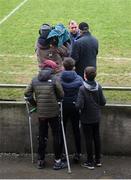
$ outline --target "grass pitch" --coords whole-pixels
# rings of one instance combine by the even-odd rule
[[[60,22],[68,27],[69,20],[74,19],[79,23],[85,21],[89,23],[91,33],[98,38],[100,47],[99,48],[99,57],[97,63],[98,68],[97,79],[103,86],[131,86],[131,12],[131,0],[74,0],[76,1],[70,0],[36,0],[27,0],[18,10],[7,18],[7,20],[0,24],[0,83],[28,83],[31,79],[38,71],[37,65],[37,61],[35,56],[34,47],[36,40],[38,36],[38,30],[42,23],[49,23],[54,25]],[[23,2],[23,0],[8,0],[10,1],[0,0],[0,22],[14,9],[19,6],[19,4]],[[124,96],[123,102],[127,100],[131,101],[131,96],[127,93],[123,94],[125,95],[120,95],[120,98],[115,95],[110,94],[108,99],[112,98],[120,99]],[[12,93],[12,89],[9,94],[9,97],[17,96],[17,93]],[[7,96],[3,91],[0,93],[0,97],[3,97],[3,94]]]

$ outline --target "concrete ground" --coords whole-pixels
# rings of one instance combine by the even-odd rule
[[[131,157],[119,156],[103,156],[102,159],[103,165],[104,166],[95,168],[95,170],[89,170],[86,168],[80,166],[80,164],[73,164],[71,157],[70,156],[72,174],[71,172],[71,174],[68,173],[67,169],[57,170],[57,171],[52,169],[53,161],[53,156],[51,155],[47,155],[46,158],[47,163],[45,169],[39,170],[36,167],[36,163],[32,164],[31,161],[31,157],[28,155],[8,154],[0,154],[0,179],[131,179]],[[85,157],[83,155],[81,161],[83,161]]]

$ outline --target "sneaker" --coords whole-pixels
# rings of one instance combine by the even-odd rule
[[[67,167],[67,163],[60,160],[59,162],[55,161],[53,168],[55,170],[59,170]]]
[[[85,161],[82,165],[81,163],[81,166],[87,168],[91,170],[94,170],[94,164],[86,161],[86,163]]]
[[[43,160],[38,160],[37,164],[37,168],[40,169],[46,168],[45,167],[45,161]]]
[[[73,159],[74,163],[78,163],[80,160],[81,154],[76,153],[75,155],[74,153]]]
[[[100,160],[96,160],[95,163],[96,168],[97,167],[101,167],[102,166],[102,162],[101,164]]]

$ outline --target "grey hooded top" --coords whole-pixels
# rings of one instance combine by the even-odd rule
[[[102,87],[95,81],[84,81],[84,82],[83,86],[80,87],[77,100],[76,105],[77,108],[81,109],[81,113],[80,118],[81,122],[87,124],[95,123],[99,122],[101,117],[101,113],[100,106],[104,106],[106,104],[106,100],[104,96],[102,91]]]

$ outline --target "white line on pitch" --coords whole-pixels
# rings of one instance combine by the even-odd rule
[[[29,0],[25,0],[21,3],[14,9],[6,16],[0,21],[0,25],[4,22],[13,14],[23,5]]]
[[[98,73],[98,77],[103,76],[108,76],[112,77],[123,76],[124,77],[125,76],[129,76],[130,78],[131,74],[131,73],[123,73],[125,74],[122,73],[118,74],[117,72],[117,74],[103,73]],[[17,71],[9,71],[9,69],[7,73],[7,71],[4,71],[0,70],[0,73],[5,74],[11,74],[18,75],[22,74],[26,75],[25,71],[21,72],[19,71],[15,72]]]
[[[10,54],[5,55],[7,54],[0,54],[0,57],[8,57],[21,58],[34,58],[35,57],[35,53],[34,55],[20,55],[14,54],[16,55]]]
[[[96,58],[101,59],[114,60],[131,60],[131,58],[125,57],[103,57],[99,56]]]
[[[25,55],[13,54],[0,54],[0,57],[11,57],[22,58],[20,57],[27,58],[35,58],[35,54],[33,55],[27,55],[29,54]],[[109,57],[99,56],[96,58],[101,59],[117,60],[131,60],[131,57]]]

